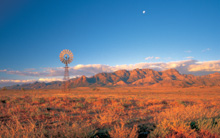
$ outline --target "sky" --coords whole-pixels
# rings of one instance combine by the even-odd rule
[[[63,79],[64,69],[64,64],[59,61],[59,55],[62,50],[67,49],[71,50],[74,56],[73,62],[69,65],[71,78],[83,75],[90,76],[102,72],[112,72],[121,69],[131,70],[137,68],[151,68],[159,71],[174,68],[183,74],[205,75],[216,72],[220,72],[220,58],[219,54],[220,48],[220,0],[214,0],[136,0],[67,0],[63,1],[57,0],[35,0],[31,1],[27,0],[9,0],[5,1],[0,1],[0,87],[17,84],[28,83],[36,81],[43,81],[47,82]]]

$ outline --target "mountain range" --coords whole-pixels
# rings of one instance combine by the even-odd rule
[[[115,72],[111,73],[100,73],[90,77],[83,76],[69,80],[71,89],[72,88],[77,87],[84,87],[117,86],[145,86],[166,87],[180,87],[201,86],[220,86],[220,73],[216,72],[217,73],[201,76],[196,76],[189,74],[181,74],[175,69],[170,69],[163,71],[157,71],[150,69],[135,69],[130,71],[126,70],[119,70]],[[9,89],[22,89],[20,88],[29,89],[56,89],[61,87],[63,82],[61,81],[55,81],[53,82],[48,83],[42,82],[37,82],[29,84],[17,85],[6,87]]]

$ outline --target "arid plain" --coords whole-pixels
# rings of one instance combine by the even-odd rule
[[[72,137],[83,138],[96,137],[98,138],[107,137],[117,138],[154,137],[212,137],[216,138],[220,136],[220,86],[188,87],[184,88],[166,87],[133,87],[80,87],[71,89],[70,92],[63,92],[60,90],[48,90],[44,89],[40,90],[1,90],[0,93],[0,137]]]

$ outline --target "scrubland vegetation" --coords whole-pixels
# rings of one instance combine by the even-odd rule
[[[179,88],[161,88],[139,87],[128,87],[124,88],[76,88],[67,93],[57,90],[5,90],[0,91],[0,137],[5,138],[10,137],[22,137],[26,138],[35,137],[62,137],[85,138],[101,138],[103,137],[110,138],[163,137],[186,137],[199,138],[207,137],[216,138],[220,136],[220,87],[201,87]]]

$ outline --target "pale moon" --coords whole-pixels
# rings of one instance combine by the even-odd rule
[[[144,9],[143,13],[144,15],[146,11]]]

